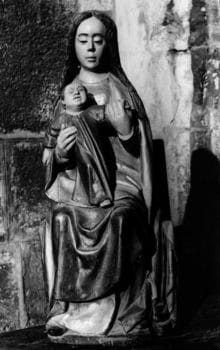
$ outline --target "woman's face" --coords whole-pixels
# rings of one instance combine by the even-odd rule
[[[77,29],[75,40],[75,49],[77,57],[82,67],[87,70],[91,71],[95,71],[100,68],[102,56],[106,45],[105,35],[106,29],[103,23],[95,17],[90,17],[82,22]]]

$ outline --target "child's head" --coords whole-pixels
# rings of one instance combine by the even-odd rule
[[[66,86],[63,91],[63,101],[66,106],[66,109],[70,109],[75,112],[83,110],[87,104],[88,100],[88,97],[86,89],[83,85],[78,82],[72,82],[72,83]]]

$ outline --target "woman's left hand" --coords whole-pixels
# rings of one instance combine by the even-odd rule
[[[125,109],[125,103],[127,103],[123,100],[119,100],[106,105],[106,117],[117,132],[118,134],[123,135],[127,135],[131,132],[132,128],[132,124],[131,119],[132,113],[130,109]]]
[[[111,97],[109,102],[106,106],[105,113],[106,111],[106,117],[117,132],[119,134],[125,136],[123,135],[128,135],[132,130],[132,112],[129,106],[128,102],[123,99],[122,98],[118,91],[116,91],[118,90],[114,91],[114,96]]]

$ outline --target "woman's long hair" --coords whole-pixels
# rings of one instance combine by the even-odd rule
[[[61,91],[67,84],[71,83],[78,74],[79,73],[80,65],[76,55],[75,48],[75,38],[77,29],[80,24],[85,20],[91,17],[95,17],[103,23],[106,29],[105,40],[106,38],[105,64],[105,68],[106,72],[110,72],[117,78],[118,78],[125,87],[129,92],[133,101],[135,109],[138,113],[139,118],[147,119],[144,107],[136,91],[131,83],[128,79],[121,65],[119,53],[117,34],[117,29],[115,24],[113,20],[108,16],[104,13],[96,10],[92,10],[74,14],[73,20],[71,28],[69,32],[67,46],[67,58],[65,63],[65,67],[63,72],[63,76],[61,84]]]
[[[102,22],[106,29],[105,40],[106,38],[106,47],[104,60],[105,66],[105,70],[112,73],[117,76],[119,71],[121,72],[123,76],[122,80],[127,83],[127,80],[124,72],[122,72],[118,47],[117,34],[117,29],[115,24],[112,19],[102,12],[98,11],[87,11],[80,13],[76,13],[73,18],[72,26],[69,32],[67,46],[67,57],[64,71],[63,75],[63,79],[61,88],[72,82],[76,75],[79,73],[80,65],[77,58],[75,50],[75,38],[77,29],[80,24],[85,20],[92,17],[95,17]]]

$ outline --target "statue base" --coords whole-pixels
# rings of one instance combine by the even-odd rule
[[[77,335],[67,331],[67,332],[60,336],[56,336],[56,337],[48,335],[49,340],[54,343],[66,344],[70,344],[73,348],[75,347],[80,348],[78,347],[86,348],[90,346],[94,348],[98,347],[120,347],[139,346],[149,344],[150,340],[152,341],[153,338],[149,331],[144,331],[140,333],[136,334],[128,335],[111,335],[107,336],[103,335],[97,336],[83,336]]]

